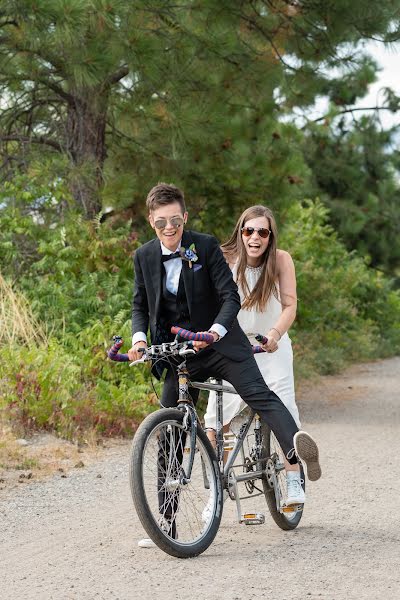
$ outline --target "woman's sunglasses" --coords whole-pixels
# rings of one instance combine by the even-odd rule
[[[242,227],[241,230],[242,234],[246,237],[250,237],[254,232],[257,232],[260,237],[265,239],[269,236],[271,232],[269,229],[260,227],[261,228],[253,227]]]

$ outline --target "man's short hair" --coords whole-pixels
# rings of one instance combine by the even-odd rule
[[[177,202],[181,205],[182,213],[186,213],[186,209],[183,191],[174,185],[160,182],[149,191],[146,200],[146,206],[149,212],[163,206]]]

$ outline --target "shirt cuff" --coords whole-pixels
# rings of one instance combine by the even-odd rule
[[[213,331],[217,333],[218,334],[220,339],[226,335],[227,331],[227,329],[223,326],[217,323],[214,323],[209,329],[209,331]]]
[[[143,332],[138,332],[134,334],[132,338],[132,346],[133,348],[134,344],[140,341],[142,341],[147,342],[147,338],[145,333]]]

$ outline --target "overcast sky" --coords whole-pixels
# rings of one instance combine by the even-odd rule
[[[379,106],[383,104],[384,98],[382,88],[388,87],[392,88],[394,92],[400,95],[399,61],[400,57],[400,44],[394,44],[390,47],[385,47],[383,43],[375,42],[371,42],[366,45],[366,50],[375,60],[380,65],[381,69],[377,75],[378,79],[376,83],[372,84],[366,97],[359,101],[356,105],[358,107],[366,107]],[[388,111],[380,111],[379,116],[383,127],[386,128],[400,124],[400,112],[395,114]],[[319,99],[310,115],[312,119],[325,115],[328,109],[328,103],[326,99]],[[358,115],[364,114],[359,111]]]
[[[400,44],[393,44],[390,48],[386,47],[381,43],[376,42],[368,44],[368,50],[377,63],[381,65],[382,69],[378,75],[378,81],[370,86],[369,94],[363,100],[358,103],[358,106],[373,106],[382,104],[383,100],[380,90],[384,87],[390,87],[400,96],[399,62],[400,54]],[[383,125],[386,127],[393,125],[400,124],[400,113],[393,114],[388,111],[381,111],[380,116]]]

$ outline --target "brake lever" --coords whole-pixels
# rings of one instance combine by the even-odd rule
[[[129,365],[130,367],[135,365],[136,364],[142,363],[146,362],[146,356],[143,356],[142,358],[132,362]]]
[[[177,353],[181,356],[182,356],[190,354],[196,354],[196,351],[192,348],[183,348]]]

